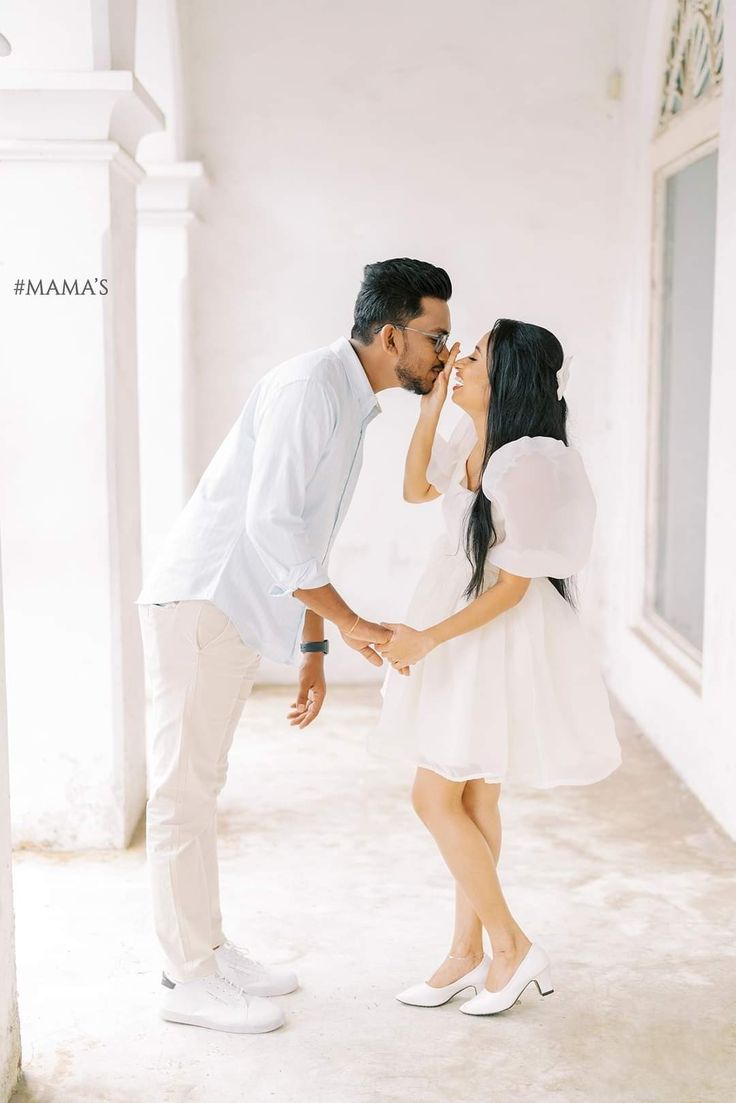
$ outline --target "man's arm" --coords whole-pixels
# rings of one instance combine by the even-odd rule
[[[391,631],[383,626],[363,619],[348,605],[334,587],[329,583],[325,586],[294,591],[294,596],[305,604],[310,611],[334,623],[340,631],[344,641],[348,646],[362,654],[372,665],[381,666],[383,661],[371,644],[382,645],[388,643],[391,637]]]
[[[308,609],[306,613],[305,618],[302,636],[302,642],[306,643],[319,642],[324,641],[324,619],[312,610]],[[322,652],[315,652],[318,656],[322,656]]]
[[[310,724],[320,712],[326,696],[326,681],[324,671],[324,652],[303,652],[300,668],[296,699],[291,705],[291,710],[287,716],[291,726],[298,726],[301,730]],[[324,619],[311,610],[307,610],[302,635],[302,643],[321,642],[324,638]]]
[[[381,666],[383,661],[369,643],[387,642],[391,633],[381,626],[360,620],[330,584],[304,517],[307,488],[325,454],[336,425],[337,410],[331,393],[311,379],[303,379],[282,385],[264,397],[263,407],[257,411],[252,473],[246,515],[246,533],[274,582],[269,594],[276,597],[292,594],[308,606],[305,631],[318,633],[314,638],[324,639],[324,625],[319,623],[319,617],[329,619],[338,626],[346,643],[374,665]],[[308,700],[309,686],[303,687],[300,679],[300,688],[293,708],[298,711]],[[311,678],[320,660],[308,660],[307,669]]]
[[[245,522],[246,534],[273,580],[269,594],[275,597],[287,596],[301,586],[324,586],[328,580],[304,514],[308,486],[327,450],[336,423],[337,411],[331,395],[314,380],[308,378],[284,384],[264,396],[262,405],[256,412],[254,448]]]
[[[275,582],[269,593],[275,597],[293,594],[315,614],[336,624],[347,642],[375,665],[382,665],[382,659],[366,644],[387,642],[391,633],[379,625],[361,620],[331,585],[320,560],[304,517],[307,487],[326,451],[336,423],[337,412],[328,392],[311,378],[285,384],[266,397],[257,419],[253,466],[246,516],[246,533]]]

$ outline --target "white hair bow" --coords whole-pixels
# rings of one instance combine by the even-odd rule
[[[568,384],[570,373],[570,366],[573,356],[564,357],[562,368],[556,373],[557,383],[557,397],[560,401],[564,394]]]

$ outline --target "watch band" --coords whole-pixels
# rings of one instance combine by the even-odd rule
[[[302,653],[321,652],[328,655],[329,649],[329,641],[325,639],[322,641],[301,642],[300,649]]]

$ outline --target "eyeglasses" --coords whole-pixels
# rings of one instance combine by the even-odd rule
[[[425,331],[421,331],[410,326],[393,323],[397,329],[410,330],[432,338],[434,339],[434,351],[438,355],[446,349],[449,336],[449,333],[442,333],[438,335],[434,333],[429,333]]]

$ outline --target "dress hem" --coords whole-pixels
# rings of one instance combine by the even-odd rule
[[[602,773],[582,778],[563,778],[545,782],[534,781],[508,774],[500,776],[483,773],[476,773],[465,776],[451,776],[436,767],[405,757],[402,761],[417,768],[427,769],[448,781],[460,783],[477,780],[482,780],[489,784],[508,784],[542,790],[560,787],[583,786],[595,784],[607,778],[619,768],[622,763],[622,757]],[[386,759],[396,757],[392,755],[387,756],[372,750],[375,757]]]
[[[617,764],[605,773],[590,778],[558,779],[543,783],[518,778],[508,775],[501,777],[490,776],[483,774],[470,775],[463,777],[450,776],[433,767],[416,763],[417,768],[427,769],[448,781],[460,783],[475,780],[482,780],[489,784],[509,784],[543,790],[559,787],[584,786],[595,784],[610,776],[622,763]]]

